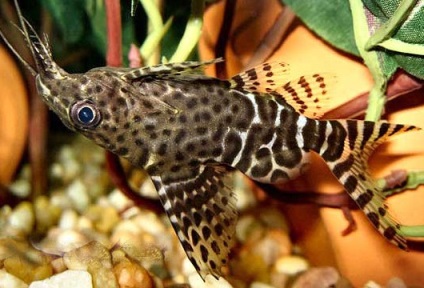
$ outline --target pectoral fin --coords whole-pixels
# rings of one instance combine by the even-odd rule
[[[181,177],[181,173],[177,175],[168,174],[160,176],[151,176],[166,212],[188,257],[203,279],[208,273],[218,278],[221,274],[220,268],[227,263],[228,254],[232,245],[232,237],[234,233],[237,214],[235,207],[235,196],[223,181],[228,174],[227,168],[219,166],[201,166],[191,173],[187,173],[188,177]]]

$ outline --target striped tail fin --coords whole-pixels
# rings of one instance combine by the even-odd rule
[[[372,177],[368,168],[368,159],[377,146],[387,140],[390,136],[413,130],[419,130],[414,126],[392,124],[385,122],[376,122],[352,120],[332,120],[330,121],[318,121],[327,128],[319,130],[325,133],[325,139],[319,150],[314,148],[322,157],[326,161],[333,173],[349,194],[368,218],[374,226],[388,240],[402,249],[407,249],[406,240],[399,230],[400,226],[393,217],[389,214],[387,205],[384,202],[385,198],[382,192],[378,187],[376,182]],[[341,145],[333,145],[339,143]]]

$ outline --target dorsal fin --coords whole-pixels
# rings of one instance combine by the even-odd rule
[[[289,64],[278,62],[264,63],[254,68],[250,69],[235,76],[230,79],[232,89],[254,92],[268,93],[275,97],[281,97],[298,112],[310,118],[318,118],[324,114],[325,108],[329,104],[330,96],[328,92],[328,83],[334,81],[334,76],[324,73],[302,76],[294,80],[288,81],[290,79]]]
[[[289,65],[285,63],[281,62],[272,62],[270,63],[264,63],[257,66],[234,76],[230,79],[231,85],[230,89],[242,90],[256,92],[269,92],[274,91],[280,85],[286,83],[289,73]]]
[[[131,69],[122,76],[122,80],[133,80],[144,77],[149,76],[155,76],[163,78],[190,74],[195,75],[202,75],[203,70],[205,66],[209,65],[223,61],[222,57],[215,59],[203,62],[192,61],[188,61],[179,63],[173,63],[161,64],[152,66],[148,66],[136,69]]]
[[[324,109],[328,107],[330,100],[330,94],[328,91],[328,82],[333,82],[335,78],[331,75],[326,73],[321,73],[319,74],[307,75],[299,77],[298,79],[289,81],[282,86],[280,86],[271,94],[277,97],[281,97],[298,112],[310,118],[320,118],[326,111]]]

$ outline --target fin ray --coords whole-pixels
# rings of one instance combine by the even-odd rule
[[[184,75],[184,76],[189,75],[203,76],[202,73],[205,66],[211,65],[217,63],[224,61],[222,58],[218,58],[207,61],[202,62],[194,61],[189,61],[178,63],[173,63],[161,64],[152,66],[148,66],[137,69],[127,69],[129,70],[120,77],[126,81],[133,81],[141,78],[150,76],[162,78],[166,78]]]
[[[230,79],[231,89],[246,91],[256,93],[268,93],[276,97],[281,97],[298,112],[310,118],[319,118],[324,114],[325,110],[329,103],[330,95],[328,92],[328,84],[334,81],[335,77],[328,73],[324,73],[309,75],[305,75],[289,81],[291,77],[288,64],[280,62],[272,62],[270,63],[265,63],[234,76]]]
[[[385,197],[381,189],[371,175],[368,166],[368,159],[375,148],[385,141],[391,136],[412,130],[418,130],[418,127],[396,124],[390,124],[386,122],[376,122],[353,120],[332,120],[333,123],[337,122],[342,125],[346,132],[340,157],[335,157],[325,151],[320,151],[321,156],[326,160],[332,171],[349,194],[359,207],[366,215],[375,228],[386,238],[391,242],[400,248],[406,250],[407,246],[406,240],[400,231],[400,226],[396,219],[389,213],[388,207],[385,203]]]
[[[170,220],[189,259],[204,280],[208,273],[218,278],[221,274],[220,268],[225,265],[231,248],[237,215],[235,207],[235,196],[223,181],[228,173],[225,167],[217,166],[200,166],[198,174],[189,179],[176,178],[171,181],[159,176],[151,176],[158,193]]]

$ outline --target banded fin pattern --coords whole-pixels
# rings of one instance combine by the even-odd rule
[[[287,80],[289,73],[289,65],[285,63],[281,62],[271,62],[269,63],[264,63],[257,66],[234,76],[230,79],[231,85],[231,89],[248,91],[255,92],[263,92],[267,93],[273,91],[280,86],[287,82]]]
[[[201,166],[197,174],[191,178],[185,179],[177,176],[170,178],[168,172],[166,178],[158,176],[151,176],[165,210],[182,245],[189,259],[204,280],[208,273],[217,278],[221,275],[220,268],[226,264],[232,243],[237,217],[235,206],[235,196],[229,187],[224,183],[229,171],[223,166]]]
[[[336,78],[332,75],[327,73],[319,73],[321,74],[306,75],[302,76],[295,80],[291,80],[275,90],[274,95],[276,94],[284,98],[286,102],[294,108],[297,112],[306,116],[307,117],[316,119],[321,117],[325,113],[325,109],[328,105],[330,101],[330,94],[328,91],[328,87],[329,83],[334,82]]]
[[[158,77],[163,78],[179,76],[190,76],[205,77],[202,73],[204,68],[209,65],[210,65],[224,61],[222,58],[219,58],[211,60],[202,62],[192,61],[187,61],[179,63],[174,63],[160,64],[152,66],[148,66],[137,69],[130,69],[120,77],[124,80],[129,81],[144,77]]]
[[[279,97],[283,99],[299,113],[311,118],[320,118],[325,112],[324,108],[328,105],[330,98],[328,91],[328,84],[334,81],[335,77],[331,74],[325,73],[301,76],[296,79],[288,81],[289,75],[289,68],[287,64],[278,62],[265,63],[234,76],[230,79],[231,89],[252,92],[260,92],[272,94],[275,97]]]
[[[359,207],[366,215],[376,229],[388,240],[402,249],[407,249],[406,240],[400,232],[398,223],[390,214],[387,206],[384,202],[385,198],[382,192],[378,187],[376,182],[370,174],[367,161],[369,157],[376,147],[385,141],[390,136],[413,130],[418,130],[419,127],[395,124],[390,124],[386,122],[377,122],[350,120],[333,120],[328,122],[327,126],[331,126],[331,132],[327,139],[328,142],[333,141],[332,145],[319,151],[320,154],[330,167],[333,173],[344,186],[346,190]],[[343,140],[339,148],[334,148],[337,143],[338,139]]]

